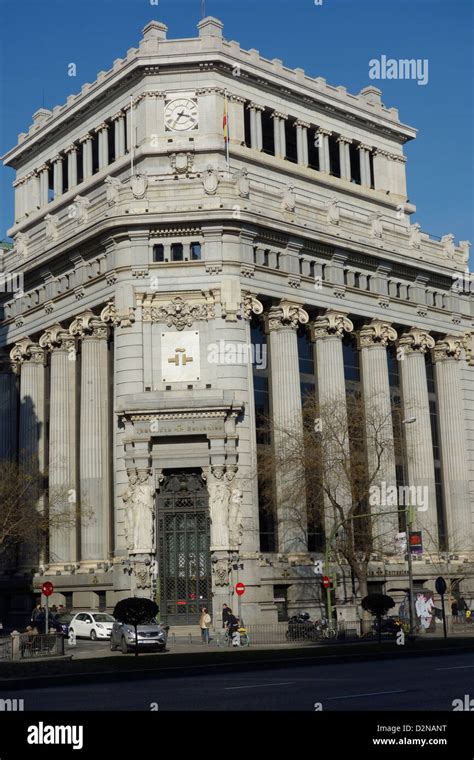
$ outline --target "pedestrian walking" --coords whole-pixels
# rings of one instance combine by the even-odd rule
[[[232,611],[228,605],[227,604],[223,604],[222,617],[222,627],[225,629],[227,626],[229,617],[232,615]]]
[[[458,617],[458,605],[456,601],[453,601],[451,605],[451,610],[453,622],[453,624],[457,623]]]
[[[201,614],[200,616],[199,623],[201,631],[201,635],[203,643],[209,644],[209,628],[211,624],[212,620],[207,608],[203,607],[201,610]]]

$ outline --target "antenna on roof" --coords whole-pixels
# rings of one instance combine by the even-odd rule
[[[202,18],[205,18],[206,13],[205,0],[201,0],[201,10]]]

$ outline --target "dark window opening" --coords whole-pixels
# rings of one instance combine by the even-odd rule
[[[288,586],[275,585],[273,587],[274,603],[277,609],[277,618],[278,622],[284,622],[288,621],[289,617],[288,618],[287,600]]]
[[[352,142],[349,147],[350,163],[350,170],[352,181],[357,184],[361,183],[359,151],[355,145]]]
[[[54,170],[52,165],[48,167],[48,202],[51,202],[54,198]]]
[[[295,119],[288,118],[285,122],[286,150],[286,159],[296,164],[298,160],[297,151],[297,130],[295,124]]]
[[[98,172],[99,168],[99,138],[98,133],[94,133],[92,137],[92,173],[94,174]]]
[[[373,155],[370,151],[369,156],[370,176],[370,186],[373,190],[374,188],[374,170],[373,159]]]
[[[77,181],[79,185],[83,180],[83,145],[81,142],[78,146],[77,157]]]
[[[244,105],[244,138],[246,147],[251,147],[251,138],[250,117],[250,111],[247,101]]]
[[[179,261],[183,261],[183,244],[179,243],[173,243],[171,246],[171,260],[174,262]]]
[[[153,261],[156,262],[164,262],[164,246],[163,244],[159,244],[154,246],[153,247]]]
[[[315,129],[308,129],[308,163],[309,167],[318,171],[320,168],[318,143],[319,137]]]
[[[265,109],[261,114],[262,122],[262,140],[263,152],[268,154],[275,155],[274,128],[274,121],[271,115],[271,111],[269,109]]]
[[[344,367],[345,381],[360,382],[360,372],[359,351],[354,337],[346,334],[342,340]]]
[[[115,161],[116,157],[115,152],[115,134],[114,125],[112,124],[107,131],[108,149],[108,162],[109,164]]]
[[[269,250],[267,249],[265,250],[264,251],[264,255],[263,266],[269,267]]]
[[[201,260],[201,244],[198,242],[193,242],[190,244],[190,248],[191,260]]]
[[[339,145],[336,136],[332,135],[328,137],[329,148],[330,164],[330,174],[337,177],[340,177],[340,166]]]
[[[65,193],[69,188],[69,165],[68,156],[64,156],[62,163],[62,170],[63,168],[62,177],[62,193]]]

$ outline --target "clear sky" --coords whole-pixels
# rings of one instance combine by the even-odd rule
[[[474,240],[473,214],[473,0],[321,0],[267,0],[205,0],[206,15],[214,15],[224,22],[224,38],[239,41],[243,48],[256,48],[267,58],[281,58],[286,66],[304,68],[309,75],[325,77],[330,85],[344,85],[351,94],[372,83],[382,89],[384,105],[398,107],[401,120],[419,130],[418,137],[404,148],[407,156],[408,196],[418,209],[413,221],[419,221],[424,231],[440,236],[452,231],[457,240]],[[19,132],[28,130],[34,112],[43,105],[48,108],[64,103],[68,95],[79,91],[83,82],[93,82],[98,71],[109,69],[114,59],[125,55],[128,48],[137,46],[143,26],[153,18],[168,24],[168,37],[197,37],[196,25],[201,17],[201,0],[110,0],[0,0],[1,51],[0,56],[0,150],[2,154],[15,144]],[[369,78],[369,60],[383,57],[398,59],[428,59],[428,83],[401,79],[374,81]],[[13,220],[12,168],[0,169],[0,239]],[[76,63],[77,77],[68,77],[68,63]]]

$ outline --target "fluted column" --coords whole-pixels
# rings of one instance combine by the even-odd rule
[[[77,157],[78,149],[76,145],[72,145],[67,148],[66,152],[68,159],[68,191],[77,186]]]
[[[262,129],[261,112],[265,109],[261,106],[251,102],[248,107],[250,111],[250,121],[251,143],[251,148],[258,150],[262,150],[263,145],[262,134]]]
[[[92,147],[92,136],[89,134],[85,134],[79,141],[83,147],[83,153],[82,157],[83,163],[83,180],[91,176],[93,172]]]
[[[88,516],[81,526],[81,560],[106,560],[109,554],[110,506],[110,489],[109,480],[111,443],[109,433],[109,410],[107,326],[89,310],[78,316],[72,323],[69,329],[70,334],[82,340],[81,357],[80,449],[80,493],[81,507]]]
[[[49,175],[48,166],[44,163],[38,170],[40,178],[40,208],[47,206],[48,202],[48,197]]]
[[[9,357],[2,355],[0,358],[0,463],[2,460],[15,461],[17,454],[17,423],[18,401],[17,365],[10,360]]]
[[[370,154],[371,147],[368,145],[362,144],[358,145],[360,168],[361,185],[368,187],[371,187]]]
[[[24,194],[24,189],[25,179],[21,178],[13,181],[13,186],[15,190],[15,222],[20,221],[23,217],[25,213]]]
[[[341,178],[351,180],[350,152],[350,148],[349,147],[352,141],[350,139],[343,136],[339,136],[337,140],[339,147],[340,169],[340,174]]]
[[[372,497],[370,501],[370,510],[374,515],[372,522],[372,537],[377,548],[389,554],[393,553],[395,545],[395,535],[398,531],[398,521],[397,506],[382,496],[388,488],[396,488],[397,484],[391,403],[387,356],[387,344],[397,339],[397,333],[390,324],[378,319],[373,319],[371,323],[363,326],[358,334],[361,354],[361,368],[364,406],[366,417],[366,437],[368,469]]]
[[[338,462],[343,457],[346,467],[350,460],[344,368],[342,342],[343,334],[353,332],[353,324],[345,314],[332,310],[327,310],[325,314],[317,317],[311,326],[311,336],[315,344],[317,376],[318,402],[321,413],[323,447],[326,455],[331,461]],[[342,471],[341,466],[332,468],[326,460],[322,467],[326,489],[341,507],[346,516],[351,508],[351,491],[350,484]],[[334,509],[326,492],[325,499],[325,519],[326,533],[330,531],[334,521]],[[325,422],[329,423],[333,412],[337,415],[337,424],[341,429],[337,443],[333,435],[324,430]]]
[[[49,481],[50,539],[49,543],[50,561],[54,563],[77,561],[77,527],[75,523],[77,508],[76,455],[76,361],[75,338],[59,325],[53,325],[40,338],[39,343],[42,348],[51,352],[50,361],[50,414],[49,437]]]
[[[274,133],[275,155],[276,157],[285,158],[286,154],[286,141],[285,122],[288,117],[284,114],[276,111],[272,115],[274,122]]]
[[[330,165],[329,142],[329,136],[332,134],[330,130],[320,128],[316,131],[319,137],[318,149],[319,157],[319,170],[323,172],[330,173]]]
[[[271,307],[266,317],[266,323],[269,336],[271,368],[270,377],[272,412],[272,419],[274,427],[274,443],[277,463],[285,461],[285,451],[289,445],[294,450],[289,441],[301,438],[303,429],[297,337],[298,326],[309,321],[308,314],[300,305],[284,300],[277,306]],[[295,463],[290,472],[277,466],[276,477],[276,491],[278,530],[278,544],[280,552],[295,553],[307,551],[307,528],[306,499],[300,487],[305,478],[304,468]]]
[[[106,167],[108,164],[108,125],[104,122],[97,127],[95,131],[98,133],[98,160],[99,170]]]
[[[274,152],[276,157],[281,157],[282,155],[281,151],[280,138],[280,121],[279,114],[275,111],[272,115],[274,131]]]
[[[114,131],[115,153],[115,159],[118,159],[125,155],[125,114],[121,111],[120,111],[111,118],[114,124]]]
[[[22,468],[34,478],[45,473],[46,455],[46,409],[45,386],[45,366],[46,358],[44,349],[26,337],[15,344],[10,353],[12,361],[17,363],[20,373],[19,442],[18,440],[19,463]],[[36,566],[40,560],[44,558],[44,551],[45,547],[31,540],[23,545],[20,554],[20,564],[30,567]],[[44,493],[35,486],[31,492],[31,499],[36,504],[39,511],[44,511]]]
[[[61,155],[57,155],[53,160],[53,177],[54,197],[55,199],[61,195],[63,191],[63,158]]]
[[[466,447],[463,400],[460,361],[462,345],[462,338],[449,335],[435,344],[433,351],[437,397],[443,489],[449,548],[457,552],[472,552],[473,539],[471,506],[469,501],[467,477],[468,467],[466,455]]]
[[[403,426],[404,439],[406,451],[406,483],[413,493],[413,530],[423,530],[423,543],[428,551],[437,551],[439,547],[438,540],[438,522],[430,412],[425,359],[426,352],[434,347],[435,342],[428,332],[418,328],[413,328],[399,338],[399,346],[402,350],[401,359],[399,363],[402,395],[403,413],[404,419],[416,418],[414,422]]]
[[[297,133],[297,156],[298,164],[304,166],[308,166],[309,159],[308,158],[308,133],[309,123],[299,120],[295,122]]]

